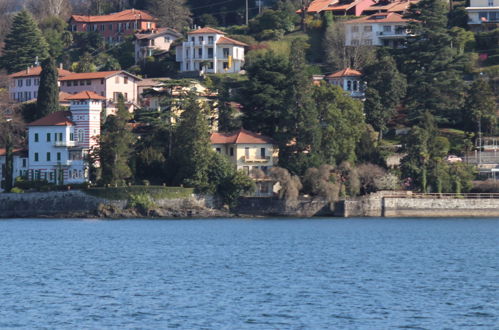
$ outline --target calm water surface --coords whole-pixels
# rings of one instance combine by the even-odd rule
[[[282,329],[380,329],[403,328],[444,329],[499,329],[499,220],[435,220],[388,219],[312,220],[191,220],[169,221],[131,220],[120,221],[72,220],[0,220],[0,328],[61,328],[114,329],[133,328]]]

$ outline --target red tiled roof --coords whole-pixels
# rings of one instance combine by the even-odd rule
[[[102,72],[97,72],[79,73],[75,73],[64,77],[59,80],[63,81],[69,80],[88,79],[101,79],[109,77],[121,72],[122,71],[104,71]]]
[[[231,133],[213,133],[211,136],[211,143],[214,144],[274,144],[272,139],[263,135],[249,131],[244,129],[239,129],[241,130]]]
[[[14,149],[13,150],[13,154],[19,154],[23,153],[27,151],[26,149],[18,148]],[[4,148],[0,148],[0,156],[5,156],[6,154],[6,149]]]
[[[37,66],[35,67],[27,68],[26,70],[20,71],[9,75],[9,78],[27,77],[34,76],[40,76],[42,70],[41,66]],[[59,77],[63,77],[69,75],[74,73],[67,70],[62,69],[58,69],[58,73]]]
[[[356,70],[349,68],[345,68],[345,69],[338,71],[327,76],[325,77],[328,78],[346,77],[357,76],[362,76],[362,73]]]
[[[67,97],[67,100],[85,100],[89,99],[98,100],[106,100],[106,98],[95,93],[96,92],[88,91],[83,91],[81,92],[76,94],[70,95],[72,96]]]
[[[152,30],[146,31],[139,31],[139,32],[135,34],[135,37],[140,40],[141,39],[147,39],[154,38],[158,36],[166,34],[170,34],[175,36],[179,38],[183,36],[177,31],[173,29],[169,28],[158,28],[158,29],[151,31]]]
[[[234,39],[223,36],[218,39],[217,44],[228,44],[240,46],[245,47],[247,47],[250,46],[245,43],[235,40]]]
[[[313,0],[309,5],[307,9],[307,12],[312,13],[316,13],[321,12],[321,11],[326,9],[329,6],[338,3],[338,0]],[[298,12],[301,12],[301,10],[298,10]]]
[[[70,20],[78,22],[89,23],[109,22],[120,21],[133,21],[137,20],[152,21],[156,21],[158,20],[145,11],[133,9],[129,9],[117,13],[113,13],[108,15],[92,16],[76,15],[72,15]]]
[[[345,3],[339,3],[333,4],[324,9],[324,11],[336,11],[347,10],[357,5],[362,1],[358,0],[356,1],[352,1],[354,2],[343,4]]]
[[[405,19],[402,15],[395,13],[378,13],[369,16],[351,20],[347,21],[344,22],[348,24],[365,23],[404,23],[412,21],[411,19]]]
[[[73,121],[69,119],[71,116],[71,112],[69,111],[59,111],[50,114],[46,116],[28,124],[28,126],[71,126],[75,125]]]
[[[64,92],[60,91],[62,92],[59,92],[59,102],[63,102],[68,101],[68,97],[72,96],[73,94],[68,93]]]
[[[376,4],[369,7],[364,10],[365,11],[369,11],[390,12],[403,12],[408,9],[409,6],[418,2],[420,0],[412,0],[410,1],[396,1],[387,3],[385,2]]]
[[[209,33],[214,34],[220,34],[225,35],[225,33],[219,30],[209,27],[205,27],[187,33],[190,34],[205,34]]]

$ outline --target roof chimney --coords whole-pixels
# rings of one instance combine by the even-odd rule
[[[59,69],[63,70],[61,69],[63,69],[63,64],[61,61],[59,64]]]
[[[28,65],[26,69],[26,74],[29,74],[30,72],[30,68]]]

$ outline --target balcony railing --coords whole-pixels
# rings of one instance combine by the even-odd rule
[[[243,161],[247,163],[264,163],[270,161],[271,157],[269,156],[261,157],[247,156],[243,156]]]
[[[75,147],[77,145],[76,141],[55,141],[54,144],[55,147]]]

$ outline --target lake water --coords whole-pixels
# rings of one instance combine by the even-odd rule
[[[112,221],[84,220],[0,220],[0,328],[56,328],[121,329],[126,328],[159,329],[165,328],[204,329],[379,329],[402,328],[444,329],[470,328],[499,329],[499,219],[420,219],[212,220],[134,220]]]

